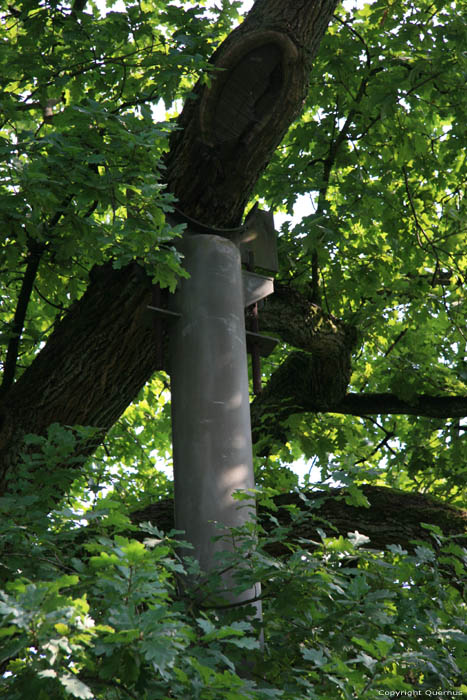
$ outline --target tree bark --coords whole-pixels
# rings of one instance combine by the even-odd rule
[[[200,83],[196,91],[197,99],[188,101],[179,119],[180,131],[175,131],[167,161],[167,180],[169,188],[179,199],[179,207],[186,214],[215,228],[234,226],[240,222],[246,201],[256,181],[290,124],[300,111],[307,88],[311,64],[338,0],[258,0],[239,28],[232,33],[213,55],[213,67],[220,68],[209,89]],[[6,489],[9,479],[14,479],[24,433],[44,434],[51,423],[92,425],[104,432],[110,428],[159,366],[150,329],[144,326],[145,309],[150,301],[150,281],[136,264],[117,272],[108,267],[97,271],[86,293],[68,312],[31,365],[0,399],[0,483]],[[263,72],[252,70],[259,63]]]
[[[313,59],[337,4],[336,0],[256,0],[254,6],[242,24],[230,34],[211,58],[217,71],[210,87],[199,85],[195,92],[198,99],[187,102],[179,120],[180,130],[173,133],[167,161],[169,190],[177,196],[182,210],[193,218],[217,228],[239,226],[249,196],[258,178],[290,125],[299,114],[305,98]]]
[[[154,371],[157,355],[153,334],[147,315],[147,305],[151,303],[151,282],[140,267],[135,264],[117,272],[110,265],[94,270],[88,289],[82,298],[71,307],[63,321],[58,325],[37,357],[3,398],[0,405],[0,485],[6,487],[9,480],[15,481],[15,470],[25,434],[44,434],[53,422],[71,426],[80,425],[97,427],[100,438],[115,422]],[[90,453],[100,439],[98,434],[93,443],[82,447]]]
[[[268,454],[271,441],[284,444],[289,440],[286,421],[292,414],[326,412],[365,417],[372,415],[411,415],[438,419],[461,418],[467,416],[467,396],[447,396],[415,395],[411,401],[404,400],[391,393],[346,394],[347,383],[350,369],[345,350],[340,353],[336,347],[335,354],[317,356],[301,352],[292,353],[274,373],[262,393],[255,397],[251,407],[253,439],[255,443],[261,442],[259,454]]]
[[[267,533],[271,528],[267,514],[273,515],[282,526],[290,524],[291,518],[284,506],[294,506],[303,512],[312,512],[317,519],[304,519],[301,525],[293,524],[293,539],[297,542],[301,537],[305,540],[320,541],[317,527],[323,530],[327,536],[339,536],[348,537],[349,533],[357,531],[371,539],[367,546],[373,549],[384,550],[388,545],[396,544],[413,553],[416,539],[433,545],[434,541],[428,530],[422,526],[422,522],[439,527],[445,536],[458,535],[464,536],[455,541],[462,546],[466,545],[467,510],[458,509],[430,496],[419,493],[409,493],[384,487],[366,485],[360,487],[369,502],[369,507],[357,507],[347,504],[345,489],[333,488],[328,491],[314,491],[307,493],[308,503],[296,494],[284,494],[273,498],[278,511],[271,511],[263,507],[258,510]],[[165,532],[169,532],[174,526],[172,500],[165,499],[133,513],[131,517],[135,525],[149,521]],[[271,543],[266,547],[271,554],[279,556],[287,552],[282,544]]]

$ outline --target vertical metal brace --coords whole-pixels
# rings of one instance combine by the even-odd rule
[[[260,394],[262,390],[261,363],[261,356],[258,341],[254,340],[251,344],[252,372],[253,393],[256,395]],[[255,302],[249,309],[251,315],[250,320],[251,329],[256,335],[259,331],[258,308],[258,302]],[[248,255],[249,261],[247,265],[247,270],[252,271],[254,267],[254,254],[252,250],[248,250]]]
[[[256,266],[271,272],[277,272],[278,268],[276,237],[272,212],[260,210],[256,203],[245,218],[245,230],[240,243],[242,262],[251,274]],[[249,308],[250,316],[250,332],[247,331],[247,338],[248,348],[252,358],[252,370],[253,390],[256,395],[262,391],[261,372],[261,356],[269,355],[278,341],[269,337],[265,343],[266,337],[259,335],[259,324],[258,301],[273,292],[273,283],[271,278],[264,278],[263,293],[261,297],[256,293],[257,298],[249,305],[248,300],[248,292],[245,296],[246,304]],[[251,286],[252,282],[247,281],[245,287]]]

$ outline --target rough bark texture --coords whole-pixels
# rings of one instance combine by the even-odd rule
[[[156,359],[156,351],[152,330],[147,318],[146,306],[151,302],[151,284],[141,268],[135,264],[117,272],[109,266],[96,269],[86,294],[71,307],[63,321],[59,324],[38,356],[4,398],[0,406],[0,464],[2,468],[0,483],[15,474],[8,471],[14,467],[24,434],[30,433],[43,434],[51,423],[58,422],[65,425],[92,425],[104,432],[112,426],[153,372]]]
[[[287,442],[287,434],[284,427],[285,420],[294,413],[308,411],[329,411],[342,402],[346,394],[351,372],[351,354],[356,338],[355,332],[330,314],[325,314],[320,307],[313,303],[305,292],[300,293],[289,286],[278,284],[273,295],[265,301],[260,314],[261,330],[275,336],[287,343],[306,352],[293,352],[275,372],[262,392],[256,398],[251,407],[253,435],[255,443],[263,437],[281,442]]]
[[[307,494],[309,501],[308,505],[296,494],[284,494],[273,499],[280,510],[272,513],[281,525],[290,523],[289,512],[280,506],[294,505],[303,511],[311,510],[316,516],[315,520],[310,519],[304,520],[302,526],[294,525],[293,532],[294,540],[300,538],[321,541],[315,527],[321,528],[329,536],[341,535],[346,538],[349,532],[358,532],[370,538],[369,548],[384,550],[389,544],[398,544],[409,552],[414,550],[413,540],[421,540],[433,545],[434,541],[427,529],[422,527],[422,522],[439,527],[445,535],[465,535],[467,524],[467,511],[456,508],[424,494],[404,492],[388,488],[368,485],[361,488],[370,504],[370,508],[347,505],[344,490],[332,489],[328,492],[311,492]],[[132,519],[135,524],[149,521],[168,533],[173,527],[173,506],[171,500],[163,500],[133,513]],[[285,553],[282,545],[272,544],[268,546],[270,554],[281,555]],[[270,529],[267,516],[269,511],[264,508],[259,512],[267,530]],[[467,544],[467,536],[457,542],[463,545]]]
[[[279,336],[281,340],[291,346],[311,353],[322,354],[324,344],[332,344],[336,347],[336,352],[349,354],[355,344],[356,336],[354,329],[344,324],[338,319],[330,314],[326,314],[319,306],[312,302],[312,290],[296,290],[293,286],[275,282],[274,287],[274,294],[264,300],[261,304],[259,311],[260,331],[273,336]]]
[[[197,93],[198,99],[187,103],[179,120],[182,130],[174,132],[167,161],[169,189],[178,197],[181,209],[192,217],[217,228],[238,226],[250,193],[263,169],[291,123],[300,112],[306,93],[312,61],[337,3],[333,0],[257,0],[245,21],[227,38],[212,57],[212,64],[220,71],[214,75],[211,87],[198,86]]]

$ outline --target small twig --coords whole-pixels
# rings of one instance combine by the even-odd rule
[[[62,305],[55,304],[45,297],[40,291],[37,286],[38,285],[34,285],[34,290],[41,299],[47,304],[51,306],[61,312],[65,311],[64,310],[64,306]]]
[[[404,336],[407,332],[409,328],[406,328],[402,330],[391,344],[387,350],[384,354],[384,357],[387,357],[392,351],[396,345]]]
[[[354,464],[355,466],[363,463],[367,461],[377,453],[381,448],[386,446],[389,448],[388,442],[395,437],[396,437],[395,433],[388,432],[385,436],[371,452],[369,455],[358,460]],[[377,426],[380,427],[382,426]]]
[[[424,237],[428,245],[432,250],[435,260],[435,269],[432,277],[431,286],[435,286],[435,282],[439,272],[440,266],[440,262],[438,252],[435,245],[433,244],[418,218],[409,184],[407,170],[404,165],[402,169],[404,180],[406,193],[408,198],[409,204],[415,224],[417,241],[420,248],[426,252],[428,252],[426,247],[422,242],[420,235],[421,233]]]

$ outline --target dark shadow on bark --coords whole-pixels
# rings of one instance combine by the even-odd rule
[[[291,518],[286,506],[292,506],[302,512],[312,513],[316,517],[304,519],[301,525],[294,524],[293,537],[294,542],[301,538],[320,542],[317,526],[328,535],[348,537],[349,533],[357,531],[370,538],[369,548],[383,550],[389,545],[397,544],[409,552],[415,551],[413,541],[418,540],[433,545],[434,541],[428,530],[421,523],[439,527],[446,536],[465,534],[458,544],[467,545],[467,510],[460,509],[425,494],[405,492],[380,486],[365,485],[360,487],[371,507],[357,507],[346,503],[346,489],[333,488],[328,491],[311,491],[306,493],[306,501],[297,493],[282,494],[273,498],[278,510],[272,510],[259,506],[259,519],[268,533],[273,527],[268,515],[273,515],[281,525],[290,525]],[[162,530],[167,532],[174,528],[173,503],[170,499],[164,499],[131,514],[132,523],[137,524],[149,521]],[[272,544],[267,547],[270,554],[280,556],[287,552],[282,544]]]

